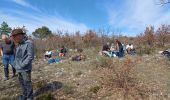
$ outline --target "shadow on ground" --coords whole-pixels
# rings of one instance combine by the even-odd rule
[[[35,97],[39,96],[40,95],[48,92],[52,92],[57,90],[63,87],[63,84],[61,82],[55,81],[54,82],[46,84],[40,88],[35,91],[34,96]]]

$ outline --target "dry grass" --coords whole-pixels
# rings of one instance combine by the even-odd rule
[[[119,59],[117,58],[110,58],[98,56],[96,49],[92,48],[93,49],[88,49],[84,50],[84,53],[87,54],[87,58],[85,61],[75,62],[68,60],[62,63],[49,65],[41,59],[36,59],[34,63],[33,71],[32,76],[34,91],[35,92],[42,90],[44,92],[39,92],[36,98],[38,100],[71,100],[114,100],[118,99],[123,100],[125,99],[130,100],[166,100],[170,99],[170,75],[169,70],[170,62],[164,58],[158,55],[140,56],[127,56],[124,58]],[[14,78],[7,81],[1,81],[0,80],[0,100],[4,100],[15,99],[21,92],[18,85],[17,78]],[[1,66],[0,73],[1,77],[0,78],[2,80],[3,78],[3,69]]]

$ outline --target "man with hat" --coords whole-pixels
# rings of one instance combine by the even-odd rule
[[[14,29],[11,34],[11,36],[14,41],[17,45],[16,50],[16,54],[15,58],[14,65],[15,68],[18,73],[18,77],[20,85],[21,85],[22,91],[23,94],[20,96],[19,97],[20,100],[33,100],[33,91],[31,79],[32,63],[33,58],[34,60],[34,47],[32,41],[28,40],[26,37],[26,33],[24,33],[22,29]]]

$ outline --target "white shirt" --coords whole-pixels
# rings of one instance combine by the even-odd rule
[[[45,55],[51,55],[52,53],[52,51],[47,51],[46,50]]]
[[[130,49],[128,48],[133,49],[133,45],[128,45],[127,44],[126,49]]]

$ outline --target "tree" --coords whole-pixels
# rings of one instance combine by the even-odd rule
[[[8,25],[6,22],[3,22],[0,27],[0,35],[4,34],[9,35],[9,34],[12,30]]]
[[[154,27],[152,26],[148,27],[146,27],[146,29],[144,33],[144,38],[146,42],[149,46],[153,46],[155,38],[154,35]]]
[[[169,37],[168,36],[169,32],[170,34],[170,25],[161,25],[160,29],[159,27],[156,33],[157,39],[160,46],[164,46],[166,42],[167,42]]]
[[[42,27],[37,29],[32,33],[34,37],[35,36],[37,38],[43,39],[48,37],[53,34],[52,33],[51,31],[50,31],[48,27],[44,26],[42,26]]]

